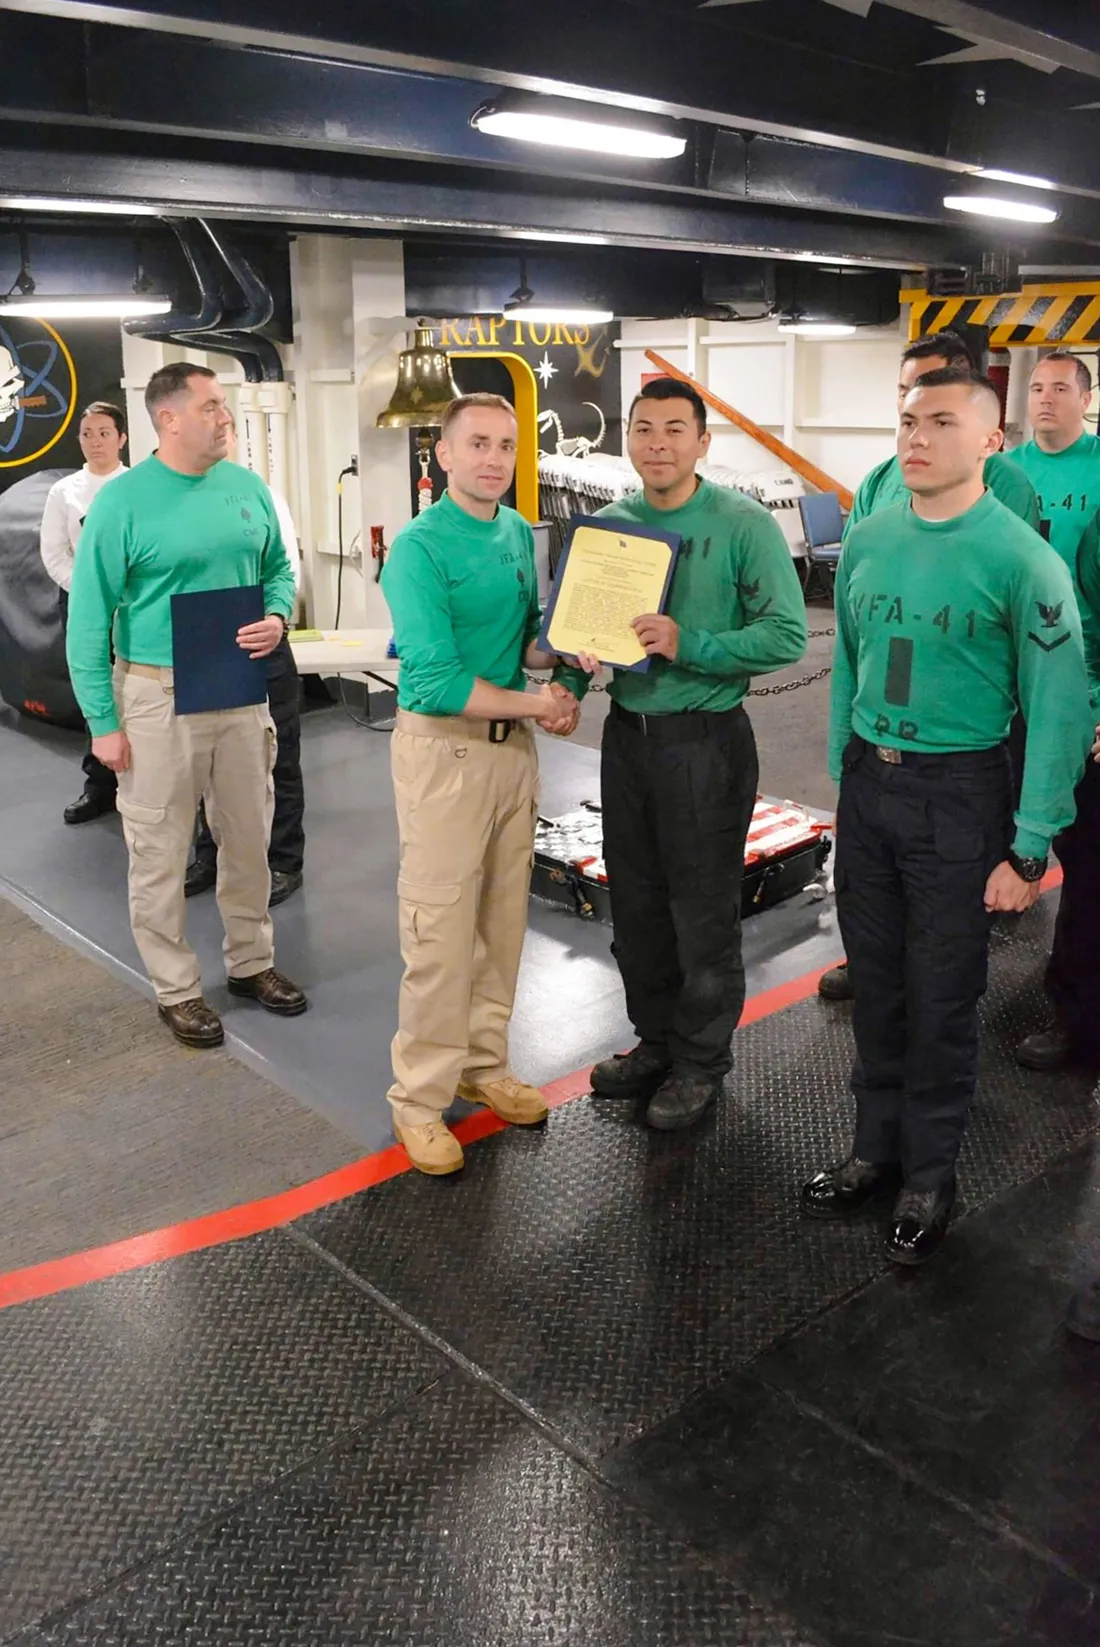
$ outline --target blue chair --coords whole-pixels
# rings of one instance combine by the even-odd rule
[[[798,501],[807,551],[804,593],[809,596],[811,583],[817,574],[825,595],[831,597],[837,563],[840,557],[844,524],[838,495],[833,492],[799,497]]]

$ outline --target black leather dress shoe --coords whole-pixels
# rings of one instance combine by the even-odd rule
[[[217,878],[216,864],[211,864],[201,859],[197,859],[188,866],[185,874],[184,889],[185,897],[189,898],[203,893],[215,887]]]
[[[278,973],[272,967],[256,974],[241,978],[230,976],[227,981],[229,991],[232,995],[253,999],[270,1012],[283,1016],[296,1016],[307,1011],[308,1001],[303,991],[295,984]]]
[[[301,872],[287,872],[276,870],[271,870],[271,890],[269,898],[269,908],[273,908],[285,901],[302,885],[303,877]]]
[[[638,1045],[627,1054],[613,1056],[596,1064],[590,1074],[591,1091],[598,1097],[624,1099],[651,1098],[668,1077],[670,1065],[667,1053],[643,1043]]]
[[[65,808],[63,813],[64,823],[71,825],[77,825],[116,811],[116,798],[113,791],[86,789],[79,799]]]
[[[1094,1342],[1100,1342],[1100,1276],[1080,1289],[1074,1296],[1068,1308],[1065,1324],[1068,1331],[1083,1339]]]
[[[1028,1035],[1016,1048],[1014,1055],[1018,1063],[1027,1068],[1043,1072],[1054,1071],[1064,1067],[1073,1060],[1074,1052],[1074,1043],[1067,1029],[1056,1022],[1049,1029]]]
[[[158,1014],[181,1044],[196,1049],[202,1049],[222,1046],[224,1039],[224,1033],[220,1018],[200,996],[170,1006],[158,1005]]]
[[[938,1252],[946,1237],[955,1198],[954,1184],[937,1190],[927,1191],[903,1189],[895,1205],[891,1227],[884,1246],[885,1257],[896,1264],[914,1267],[926,1262]]]
[[[720,1079],[686,1076],[673,1074],[664,1081],[648,1105],[645,1118],[648,1125],[659,1130],[670,1131],[685,1129],[698,1122],[723,1092],[723,1084]]]
[[[845,961],[825,972],[818,981],[818,993],[821,998],[831,1001],[851,1000],[854,995],[847,962]]]
[[[819,1172],[803,1186],[801,1194],[801,1210],[807,1216],[823,1220],[836,1220],[850,1218],[883,1205],[895,1197],[901,1184],[901,1174],[899,1165],[870,1163],[853,1156],[838,1166]]]

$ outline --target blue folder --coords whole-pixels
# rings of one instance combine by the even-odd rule
[[[192,714],[265,703],[267,695],[267,659],[254,659],[236,643],[238,629],[264,619],[264,587],[256,585],[173,595],[171,599],[174,681],[174,705],[176,714]]]

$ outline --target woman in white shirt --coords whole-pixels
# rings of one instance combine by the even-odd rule
[[[127,440],[123,412],[110,402],[93,402],[80,414],[79,441],[85,461],[84,468],[57,481],[47,495],[40,535],[40,552],[45,568],[58,587],[63,626],[67,618],[68,595],[80,532],[92,500],[101,488],[124,471],[122,456]],[[80,798],[64,809],[64,821],[69,824],[83,823],[115,809],[117,777],[91,753],[90,744],[82,762],[86,785]]]

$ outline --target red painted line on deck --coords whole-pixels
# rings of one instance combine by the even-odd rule
[[[413,1170],[402,1146],[396,1144],[296,1188],[133,1237],[0,1275],[0,1310],[163,1261],[265,1232]],[[741,1020],[742,1028],[814,995],[821,976],[829,967],[822,967],[748,999]],[[557,1080],[542,1089],[550,1108],[557,1108],[589,1092],[590,1066]],[[488,1110],[481,1110],[457,1124],[454,1130],[464,1147],[504,1129],[506,1125]],[[1041,882],[1044,893],[1062,884],[1062,871],[1055,866]]]

